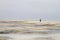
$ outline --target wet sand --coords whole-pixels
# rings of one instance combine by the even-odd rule
[[[60,40],[60,24],[55,22],[41,22],[41,23],[38,21],[31,21],[33,22],[29,21],[0,21],[0,40]]]
[[[7,39],[16,40],[60,40],[60,34],[0,34],[0,36],[7,37]]]

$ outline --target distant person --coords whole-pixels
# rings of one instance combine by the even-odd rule
[[[41,18],[40,21],[41,23]]]

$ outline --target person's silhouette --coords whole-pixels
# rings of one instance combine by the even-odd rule
[[[40,21],[41,23],[41,18]]]

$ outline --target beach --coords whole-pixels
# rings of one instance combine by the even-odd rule
[[[60,23],[56,22],[46,22],[32,21],[0,21],[0,40],[60,40],[59,36],[60,38],[60,24],[59,26]]]

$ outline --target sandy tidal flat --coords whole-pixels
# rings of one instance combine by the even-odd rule
[[[32,21],[0,21],[0,40],[60,40],[60,24],[55,22],[46,22]]]
[[[60,40],[60,34],[0,34],[0,39],[2,35],[2,37],[8,37],[5,39],[10,40]]]

